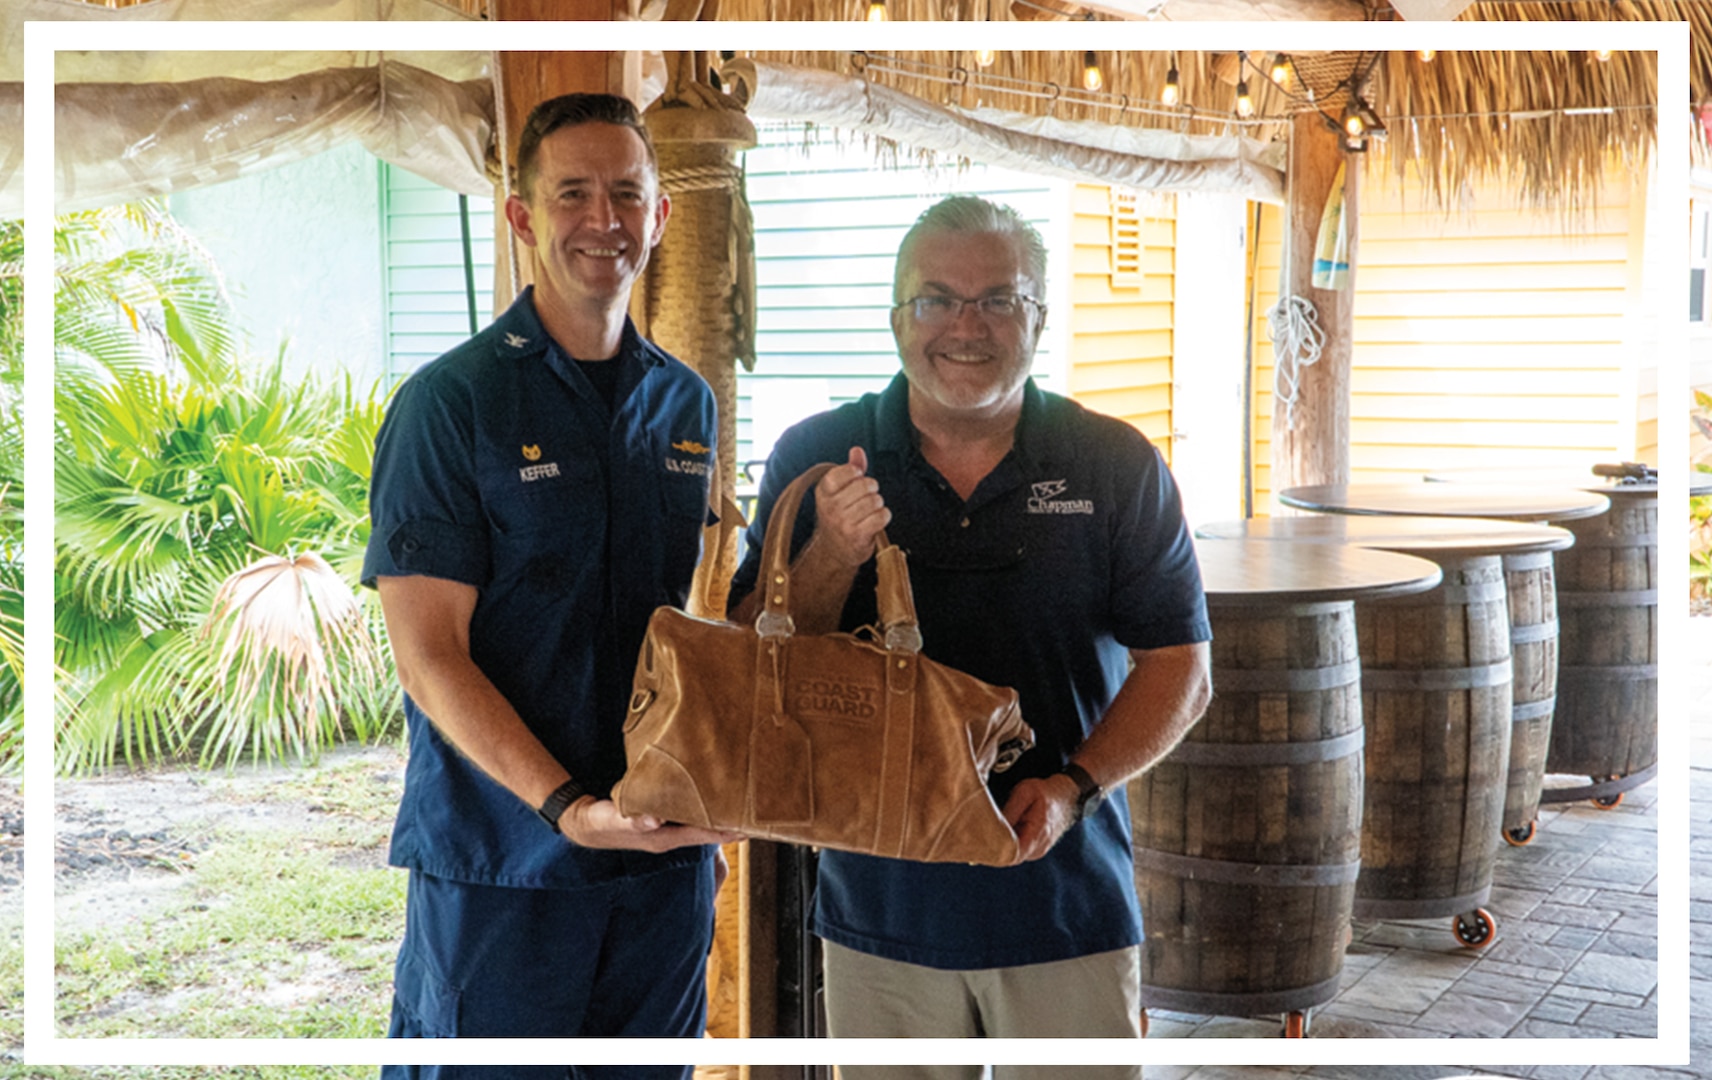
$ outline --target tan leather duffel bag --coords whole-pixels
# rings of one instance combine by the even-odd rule
[[[625,732],[629,770],[611,793],[621,812],[772,839],[913,860],[1011,865],[1019,859],[1018,841],[985,787],[990,771],[1007,769],[1033,742],[1032,732],[1020,717],[1016,693],[924,659],[904,554],[881,534],[877,559],[880,627],[820,636],[793,636],[790,609],[789,537],[803,496],[831,466],[823,463],[800,475],[780,496],[765,540],[759,586],[765,590],[765,608],[754,627],[699,619],[667,606],[654,611],[638,660]]]

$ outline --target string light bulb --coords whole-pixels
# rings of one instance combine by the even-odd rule
[[[1436,58],[1436,50],[1432,49],[1420,49],[1417,54],[1420,60],[1425,63],[1430,63]]]
[[[1100,91],[1104,85],[1103,73],[1098,63],[1095,51],[1087,50],[1084,55],[1083,87],[1090,92]]]
[[[1160,99],[1165,106],[1175,106],[1179,103],[1181,95],[1179,70],[1173,57],[1172,64],[1168,71],[1166,81],[1162,89]]]
[[[983,68],[991,67],[995,61],[996,57],[996,50],[975,50],[974,57],[977,65]]]
[[[1343,128],[1346,134],[1352,139],[1360,139],[1366,132],[1366,123],[1358,110],[1353,103],[1346,109],[1343,121]]]
[[[1246,119],[1252,116],[1254,112],[1254,105],[1246,77],[1247,61],[1247,53],[1239,50],[1238,71],[1239,78],[1236,87],[1236,95],[1235,111],[1240,118]]]
[[[1270,71],[1270,79],[1281,88],[1288,88],[1291,70],[1289,57],[1283,53],[1277,53]]]
[[[1613,50],[1605,49],[1600,50],[1594,50],[1593,54],[1596,60],[1602,63],[1609,62],[1613,56]]]
[[[885,0],[870,0],[868,8],[867,21],[872,22],[884,22],[889,20]]]

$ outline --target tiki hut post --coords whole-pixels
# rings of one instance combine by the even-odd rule
[[[1287,294],[1311,301],[1325,336],[1318,362],[1301,367],[1294,414],[1277,403],[1272,418],[1272,488],[1349,482],[1350,393],[1357,242],[1359,159],[1345,153],[1341,140],[1318,111],[1308,110],[1294,118],[1289,162],[1288,261],[1283,273]],[[1325,204],[1334,192],[1338,171],[1347,159],[1344,218],[1349,234],[1349,280],[1345,289],[1318,289],[1312,283],[1318,234]]]
[[[737,362],[752,370],[755,359],[754,233],[738,153],[757,144],[755,129],[736,100],[711,86],[705,53],[667,53],[667,90],[644,116],[657,150],[662,190],[673,200],[670,222],[633,301],[633,315],[651,339],[700,373],[713,389],[719,413],[715,490],[722,492],[719,526],[704,534],[704,565],[689,603],[691,612],[722,619],[730,580],[736,568],[742,517],[730,496],[736,481]],[[773,884],[776,853],[771,843],[750,841],[727,848],[735,872],[717,905],[715,942],[709,968],[709,1034],[716,1037],[771,1035],[776,1032],[776,894]]]

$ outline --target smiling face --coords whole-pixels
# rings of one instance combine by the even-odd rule
[[[923,325],[907,302],[892,311],[892,325],[904,371],[910,382],[912,414],[918,422],[939,417],[958,420],[991,419],[1020,410],[1022,392],[1044,324],[1044,310],[1026,302],[1010,317],[996,318],[982,314],[974,305],[964,304],[956,315],[938,326]],[[1042,285],[1030,276],[1017,241],[1002,233],[930,229],[919,234],[900,255],[895,299],[901,302],[920,296],[941,296],[971,300],[1004,293],[1038,296]]]
[[[560,128],[540,139],[531,189],[509,197],[506,216],[521,239],[536,250],[540,266],[536,288],[537,303],[554,313],[608,314],[627,305],[632,285],[642,272],[669,216],[669,201],[658,193],[657,179],[641,137],[620,125],[595,121]]]

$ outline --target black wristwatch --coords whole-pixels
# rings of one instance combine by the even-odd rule
[[[543,821],[556,833],[560,832],[559,819],[570,805],[586,793],[574,779],[568,779],[553,791],[536,811]]]
[[[1078,790],[1075,817],[1074,821],[1080,821],[1096,812],[1105,799],[1106,794],[1083,766],[1069,761],[1060,772],[1072,779],[1077,784]]]

